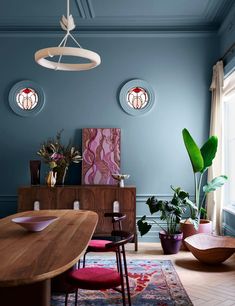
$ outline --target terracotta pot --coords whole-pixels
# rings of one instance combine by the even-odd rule
[[[178,232],[174,234],[168,234],[163,231],[159,231],[159,236],[163,250],[164,254],[175,254],[179,252],[181,245],[182,240],[183,238],[183,234],[182,232]]]
[[[184,242],[184,239],[188,237],[199,233],[212,234],[212,223],[210,220],[202,219],[201,218],[198,230],[195,229],[192,223],[191,223],[187,220],[182,220],[180,223],[180,230],[182,231],[183,235],[183,244],[182,244],[185,250],[189,250]]]

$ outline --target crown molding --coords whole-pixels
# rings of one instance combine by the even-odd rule
[[[231,5],[229,12],[226,18],[221,25],[218,31],[219,36],[220,35],[223,35],[223,33],[229,32],[233,30],[235,26],[235,4],[233,1],[233,5]]]
[[[87,10],[89,14],[89,18],[94,19],[95,17],[95,13],[93,5],[91,1],[92,0],[82,0],[85,2],[87,9]]]
[[[75,0],[75,3],[78,10],[79,14],[82,19],[85,19],[86,18],[86,14],[84,8],[84,7],[80,0]]]
[[[131,2],[125,1],[112,5],[110,1],[80,0],[74,0],[75,9],[73,15],[77,28],[81,31],[89,31],[98,32],[102,31],[109,32],[114,32],[118,31],[125,32],[136,31],[140,32],[153,31],[157,32],[161,31],[168,32],[217,32],[221,26],[221,22],[230,12],[231,8],[235,6],[234,0],[205,0],[199,4],[196,10],[191,9],[186,5],[185,10],[180,11],[174,3],[172,9],[168,11],[164,3],[162,11],[160,6],[153,2],[146,5],[142,4],[141,0],[137,1],[132,13],[131,8]],[[23,11],[19,14],[12,14],[10,5],[6,3],[4,8],[6,12],[1,14],[0,23],[0,32],[11,32],[15,31],[26,32],[48,32],[61,30],[59,23],[61,17],[59,14],[60,10],[49,13],[45,16],[39,5],[40,11],[32,11],[32,15],[29,10]],[[53,9],[54,2],[53,1],[48,5],[48,9]]]
[[[234,3],[234,0],[227,0],[223,1],[218,1],[216,4],[216,1],[209,1],[205,10],[205,12],[204,16],[205,20],[208,20],[212,22],[217,22],[221,21],[226,17]],[[219,2],[219,7],[218,5]]]
[[[93,26],[89,26],[81,26],[76,28],[73,32],[74,35],[80,37],[191,37],[198,36],[196,37],[217,35],[217,31],[214,27],[210,27],[206,30],[202,25],[196,29],[193,27],[175,27],[173,30],[170,26],[164,27],[158,27],[146,26],[142,27],[128,26]],[[38,36],[45,37],[50,36],[59,37],[63,37],[64,33],[61,30],[59,26],[39,26],[35,27],[21,26],[4,26],[0,24],[0,36],[28,36]]]
[[[217,12],[216,16],[214,17],[218,19],[219,18],[221,22],[222,25],[223,21],[224,20],[225,20],[235,5],[234,2],[234,0],[227,0],[225,4],[222,6],[220,8]]]

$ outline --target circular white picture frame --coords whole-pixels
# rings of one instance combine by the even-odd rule
[[[151,110],[154,105],[155,101],[155,94],[153,88],[145,81],[141,79],[135,79],[128,81],[121,89],[119,95],[119,101],[122,108],[127,114],[134,116],[139,116],[145,114]],[[136,91],[136,95],[133,99],[132,89],[135,93]],[[129,98],[131,94],[133,104],[132,102],[131,104]],[[137,95],[138,97],[138,102],[137,99]]]
[[[43,90],[40,85],[32,81],[28,80],[24,80],[17,83],[10,89],[9,96],[9,103],[10,107],[14,113],[20,116],[26,117],[30,117],[35,116],[43,109],[45,102],[45,95]],[[26,109],[19,106],[19,96],[23,90],[27,90],[28,88],[29,92],[31,89],[32,94],[36,97],[34,100],[36,99],[35,105],[30,109],[30,108]]]

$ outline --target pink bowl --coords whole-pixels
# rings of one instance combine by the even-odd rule
[[[30,217],[20,217],[12,219],[11,221],[18,224],[27,230],[33,232],[38,232],[43,230],[44,229],[58,218],[59,217],[53,216],[32,216]]]

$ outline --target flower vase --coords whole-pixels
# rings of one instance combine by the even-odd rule
[[[63,167],[58,167],[54,168],[54,172],[58,173],[57,174],[56,183],[56,185],[64,185],[65,180],[68,168],[67,166]]]
[[[56,179],[57,173],[54,173],[51,169],[51,172],[50,170],[46,178],[46,182],[49,187],[54,187],[56,183]]]
[[[30,160],[30,173],[31,181],[31,185],[40,185],[40,177],[41,161],[39,160]]]

